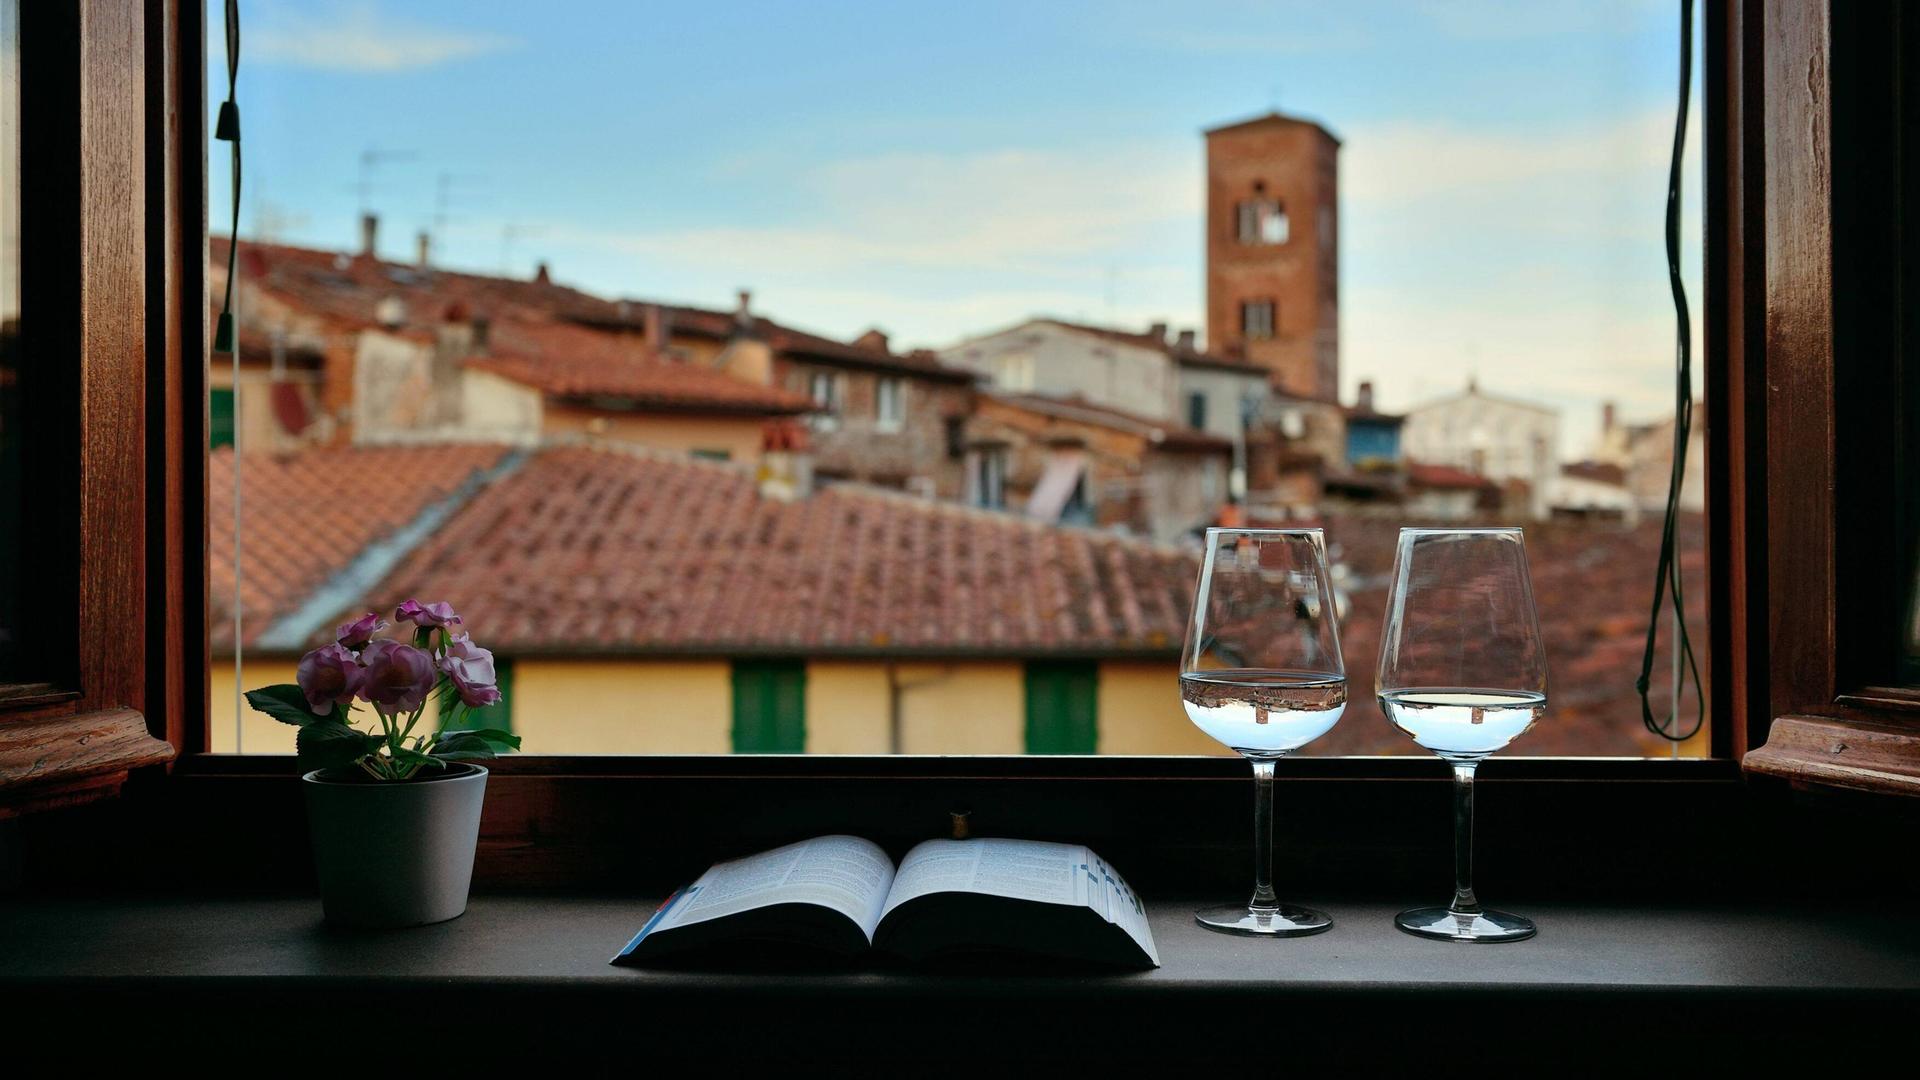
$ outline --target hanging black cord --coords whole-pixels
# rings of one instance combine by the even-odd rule
[[[225,0],[225,37],[226,41],[227,97],[220,107],[215,128],[215,138],[230,143],[232,201],[227,272],[222,311],[218,319],[213,346],[215,352],[232,353],[235,346],[234,321],[232,311],[235,289],[239,223],[241,207],[242,160],[239,115],[235,98],[240,49],[240,37],[238,0]]]
[[[1680,232],[1682,165],[1690,98],[1694,0],[1680,0],[1681,20],[1679,98],[1668,182],[1665,216],[1665,247],[1670,287],[1676,315],[1677,359],[1673,454],[1651,613],[1640,675],[1635,685],[1641,700],[1643,723],[1650,733],[1678,743],[1698,733],[1705,716],[1702,686],[1697,662],[1686,626],[1681,574],[1675,550],[1679,500],[1683,485],[1692,422],[1691,329],[1688,301],[1680,267]],[[1696,716],[1685,732],[1675,730],[1676,710],[1669,713],[1664,724],[1655,718],[1648,696],[1664,593],[1670,589],[1675,616],[1674,645],[1686,662],[1686,670],[1678,673],[1683,680],[1690,670],[1696,697]]]

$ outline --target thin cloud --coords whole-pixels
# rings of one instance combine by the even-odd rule
[[[294,13],[274,9],[261,27],[249,30],[243,49],[243,59],[324,71],[358,73],[392,73],[422,70],[503,51],[514,43],[502,36],[411,22],[380,11],[372,4],[360,4],[317,13]]]
[[[1171,223],[1196,222],[1203,205],[1190,154],[1142,141],[1073,151],[1006,149],[960,154],[885,154],[831,162],[799,173],[794,182],[813,197],[805,219],[792,223],[669,230],[597,237],[630,253],[684,265],[731,265],[761,273],[803,270],[809,274],[879,268],[924,268],[965,274],[1058,272],[1128,257],[1139,250],[1143,233]]]

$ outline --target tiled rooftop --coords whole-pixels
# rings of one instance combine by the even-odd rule
[[[558,397],[614,397],[628,399],[645,406],[791,416],[810,411],[816,406],[804,394],[740,380],[717,370],[658,356],[631,339],[572,324],[509,321],[492,326],[488,354],[467,359],[469,367],[489,371]]]
[[[505,652],[673,652],[919,653],[931,655],[1177,653],[1196,565],[1184,554],[1095,533],[1031,524],[1012,517],[841,486],[790,503],[761,498],[749,474],[724,465],[669,460],[615,450],[552,448],[488,489],[400,565],[378,590],[382,598],[441,597],[454,599],[492,646]]]
[[[373,544],[414,519],[423,508],[450,495],[474,474],[497,463],[505,451],[498,446],[436,445],[417,447],[377,447],[303,451],[283,456],[249,452],[242,454],[242,607],[244,640],[250,643]],[[208,465],[210,634],[215,651],[231,652],[234,586],[233,543],[234,452],[229,446],[210,453]]]
[[[1092,402],[1082,397],[997,392],[990,394],[995,400],[1034,412],[1107,427],[1141,436],[1157,446],[1169,449],[1230,452],[1233,444],[1230,440],[1204,431]]]
[[[1530,573],[1549,664],[1550,699],[1546,718],[1514,745],[1514,752],[1529,755],[1664,755],[1668,744],[1644,731],[1633,683],[1638,675],[1660,538],[1660,521],[1649,519],[1634,525],[1555,521],[1525,524]],[[1350,687],[1348,710],[1335,729],[1308,749],[1313,755],[1426,753],[1389,725],[1376,704],[1374,682],[1394,548],[1401,524],[1433,524],[1353,514],[1330,517],[1324,524],[1331,551],[1351,570],[1351,609],[1341,629]],[[1688,625],[1703,664],[1707,634],[1703,523],[1699,515],[1682,515],[1678,549],[1686,584]],[[1670,680],[1669,619],[1663,614],[1659,652],[1651,685],[1656,711],[1663,718]],[[1693,698],[1689,687],[1682,715],[1692,716]]]

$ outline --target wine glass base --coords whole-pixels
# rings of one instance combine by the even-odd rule
[[[1196,923],[1219,933],[1264,937],[1298,937],[1320,933],[1332,928],[1332,918],[1326,914],[1313,909],[1282,903],[1275,908],[1255,910],[1245,905],[1224,905],[1200,909],[1195,914]]]
[[[1394,922],[1399,929],[1415,936],[1463,942],[1494,942],[1517,941],[1533,937],[1537,932],[1535,924],[1527,918],[1509,913],[1488,909],[1473,914],[1457,913],[1444,905],[1408,910],[1397,915]]]

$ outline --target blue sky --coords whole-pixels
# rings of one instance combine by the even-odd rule
[[[1342,383],[1372,378],[1383,406],[1400,409],[1459,388],[1472,372],[1488,387],[1561,407],[1564,454],[1583,453],[1607,397],[1636,419],[1668,411],[1673,330],[1659,239],[1677,60],[1677,3],[1635,0],[1300,3],[564,2],[243,0],[242,101],[249,175],[242,233],[341,249],[354,243],[362,151],[390,152],[370,174],[386,255],[410,257],[415,232],[433,227],[441,176],[451,177],[438,259],[452,266],[525,274],[545,259],[558,279],[601,292],[727,306],[742,286],[775,318],[845,337],[878,324],[904,344],[937,346],[1041,312],[1123,324],[1199,325],[1203,311],[1201,128],[1278,107],[1321,120],[1342,137]],[[1698,286],[1697,211],[1688,221],[1690,276]],[[216,105],[224,84],[218,40],[209,82]],[[214,168],[216,218],[228,204],[223,169]]]

